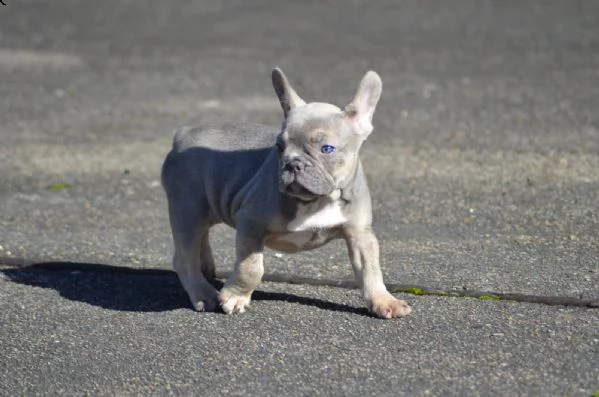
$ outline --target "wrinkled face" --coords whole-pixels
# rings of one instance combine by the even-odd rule
[[[358,151],[362,140],[355,130],[356,126],[345,113],[333,105],[322,103],[310,103],[292,110],[289,114],[277,139],[277,146],[279,154],[279,187],[282,192],[307,201],[330,194],[337,189],[343,187],[344,183],[349,180],[355,171],[358,159]]]
[[[358,163],[358,151],[361,144],[372,131],[372,117],[382,91],[382,83],[380,77],[373,71],[367,72],[362,79],[353,100],[343,111],[334,105],[316,102],[306,104],[293,89],[280,69],[275,67],[272,72],[272,82],[283,111],[285,122],[276,143],[279,155],[279,187],[282,192],[305,201],[310,201],[322,196],[330,195],[338,189],[343,189],[353,177]]]

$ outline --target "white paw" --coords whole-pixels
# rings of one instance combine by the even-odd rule
[[[373,297],[371,305],[371,311],[381,318],[387,319],[400,317],[404,317],[410,314],[412,310],[409,304],[403,300],[399,300],[388,293],[386,293]]]
[[[228,314],[239,313],[244,313],[247,307],[248,309],[250,304],[251,298],[251,293],[242,294],[232,289],[223,288],[219,294],[219,299],[221,307],[224,312]]]

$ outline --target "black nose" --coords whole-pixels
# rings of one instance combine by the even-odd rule
[[[296,173],[304,170],[305,166],[304,162],[298,159],[292,159],[292,160],[288,162],[285,166],[285,170]]]

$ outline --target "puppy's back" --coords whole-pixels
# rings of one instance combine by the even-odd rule
[[[272,127],[259,124],[243,122],[229,122],[221,124],[208,124],[197,127],[183,127],[176,131],[173,143],[173,152],[179,152],[190,148],[199,147],[225,152],[249,150],[264,149],[273,146],[280,130]]]

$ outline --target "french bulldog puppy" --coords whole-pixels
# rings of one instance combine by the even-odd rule
[[[318,102],[306,103],[296,93],[280,69],[272,70],[272,82],[282,108],[284,117],[281,129],[250,123],[229,123],[199,127],[183,127],[176,132],[171,152],[166,157],[162,170],[162,183],[167,195],[170,220],[175,248],[173,266],[195,309],[199,311],[214,311],[220,306],[225,313],[243,313],[250,303],[252,293],[260,282],[263,274],[263,251],[265,246],[282,252],[293,253],[317,248],[337,238],[345,239],[354,272],[369,309],[377,316],[383,318],[403,317],[411,312],[410,306],[389,293],[384,284],[379,262],[379,245],[372,228],[371,198],[359,155],[359,148],[373,130],[372,118],[382,90],[381,78],[371,70],[363,77],[353,101],[342,110],[331,104]],[[223,222],[236,229],[236,259],[233,273],[219,292],[206,280],[215,277],[215,266],[209,240],[209,227]]]

